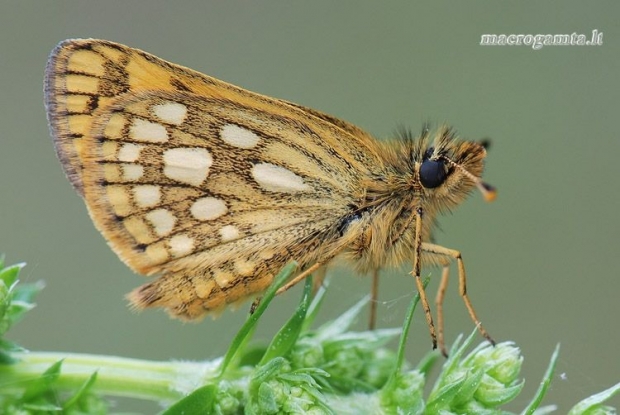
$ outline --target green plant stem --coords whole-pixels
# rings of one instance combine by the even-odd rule
[[[12,389],[18,394],[29,380],[40,377],[46,369],[59,360],[63,360],[61,373],[55,385],[62,390],[73,391],[85,382],[96,371],[97,378],[92,391],[104,395],[130,397],[161,402],[175,401],[215,378],[221,359],[207,362],[158,362],[135,359],[86,354],[47,352],[12,353],[11,355],[20,361],[9,365],[0,365],[0,389],[6,392]]]

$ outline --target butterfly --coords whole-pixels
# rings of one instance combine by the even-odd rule
[[[476,186],[487,200],[493,200],[497,192],[481,179],[487,150],[480,143],[461,139],[445,125],[432,132],[427,126],[417,138],[405,131],[392,140],[380,141],[352,124],[313,109],[254,93],[126,46],[103,40],[64,40],[52,52],[45,71],[45,103],[56,152],[71,184],[84,200],[94,224],[120,258],[136,273],[160,276],[127,295],[135,308],[162,307],[173,317],[194,320],[261,293],[271,284],[276,273],[292,259],[299,263],[299,273],[281,290],[285,290],[313,272],[322,272],[334,258],[350,263],[359,274],[372,273],[375,298],[379,270],[410,261],[435,348],[438,338],[420,275],[422,265],[440,265],[443,269],[437,303],[439,345],[444,349],[442,304],[450,262],[457,261],[461,295],[471,317],[484,337],[491,339],[477,318],[466,291],[466,274],[460,252],[430,242],[436,215],[459,205]]]

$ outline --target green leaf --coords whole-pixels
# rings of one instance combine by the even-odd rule
[[[16,285],[13,291],[12,300],[27,303],[33,303],[35,298],[45,286],[45,284],[42,280],[34,283]]]
[[[261,383],[257,391],[256,401],[257,403],[256,407],[261,411],[267,414],[275,414],[279,412],[280,406],[277,399],[281,396],[282,392],[279,388],[274,388],[274,385],[267,383]]]
[[[200,414],[208,414],[213,413],[213,409],[215,404],[217,392],[217,387],[214,383],[209,385],[203,386],[195,390],[190,394],[175,403],[165,410],[161,415]]]
[[[233,340],[221,364],[219,377],[221,378],[225,373],[228,366],[240,351],[251,335],[258,321],[276,294],[277,290],[284,284],[297,267],[297,264],[293,262],[285,266],[275,278],[274,281],[266,291],[260,303],[254,312],[250,315]]]
[[[330,278],[328,277],[322,281],[322,283],[319,288],[315,294],[307,312],[303,324],[301,331],[305,332],[309,330],[317,315],[321,305],[325,297],[326,292],[330,282]]]
[[[333,321],[323,324],[316,332],[318,340],[326,340],[335,338],[350,328],[359,314],[361,310],[370,300],[370,296],[366,296],[358,302],[352,307]]]
[[[0,364],[5,364],[12,363],[17,360],[10,355],[11,352],[22,352],[26,350],[16,343],[15,343],[5,339],[0,338]]]
[[[441,410],[450,408],[452,402],[455,398],[468,378],[469,374],[465,371],[461,371],[453,374],[449,379],[445,380],[440,388],[432,391],[428,401],[426,409],[428,413],[437,413]]]
[[[287,359],[280,357],[275,357],[256,369],[250,381],[250,393],[253,394],[257,392],[261,384],[264,383],[278,374],[285,373],[290,370],[290,365]]]
[[[489,377],[487,375],[483,380],[475,396],[476,396],[477,400],[484,404],[485,406],[496,407],[511,401],[520,393],[524,385],[524,380],[514,385],[510,386],[503,385]],[[490,384],[493,385],[493,383],[498,383],[497,387],[493,388],[484,388]]]
[[[21,319],[25,313],[33,309],[36,306],[32,303],[20,301],[11,301],[11,303],[7,308],[5,317],[8,323],[8,326],[11,327],[15,323]]]
[[[560,345],[558,344],[555,349],[550,360],[548,367],[537,391],[535,395],[532,400],[524,410],[523,409],[522,415],[532,415],[539,406],[547,391],[551,382],[557,361],[559,355]]]
[[[463,405],[464,399],[461,399],[461,392],[466,394],[471,391],[472,381],[478,379],[483,373],[472,374],[471,369],[460,368],[460,360],[476,334],[475,329],[466,340],[461,343],[462,337],[463,336],[459,335],[450,349],[449,356],[442,366],[442,370],[431,391],[428,398],[427,409],[429,413],[434,413],[444,409],[450,409],[454,403],[454,399]],[[471,396],[466,397],[471,399]]]
[[[399,344],[397,358],[397,362],[394,373],[395,375],[401,372],[404,361],[404,357],[406,352],[406,346],[408,335],[413,317],[414,312],[417,305],[420,299],[419,293],[416,293],[410,304],[410,306],[403,323],[402,333],[401,338]],[[423,281],[423,285],[425,290],[430,280],[430,277],[428,277]]]
[[[296,311],[293,315],[282,327],[274,337],[258,365],[261,366],[266,362],[278,356],[287,356],[298,340],[311,299],[312,286],[312,278],[306,278],[302,299]]]
[[[0,337],[4,335],[24,314],[35,306],[33,302],[35,295],[43,288],[43,283],[29,284],[19,284],[19,273],[26,263],[21,263],[4,268],[0,268]]]
[[[422,412],[424,408],[424,403],[421,394],[424,382],[424,377],[420,372],[414,371],[403,373],[403,368],[407,346],[407,340],[416,307],[420,300],[420,296],[417,292],[411,302],[403,324],[395,364],[393,369],[387,381],[380,391],[382,406],[390,413],[403,410],[402,406],[405,404],[407,413],[417,414]],[[424,289],[426,288],[431,278],[427,277],[423,282]]]
[[[23,402],[27,402],[48,392],[53,384],[59,377],[63,361],[64,360],[59,360],[51,365],[40,377],[30,380],[20,400]]]
[[[83,399],[90,390],[96,381],[97,377],[97,372],[94,372],[80,387],[74,395],[72,396],[64,403],[63,408],[66,410],[74,406],[82,399]]]
[[[13,286],[17,280],[21,269],[25,267],[26,263],[20,263],[1,269],[0,270],[0,278],[9,288]]]
[[[415,368],[426,377],[428,377],[431,371],[440,355],[440,351],[434,350],[427,353],[420,361]]]
[[[357,332],[346,332],[325,340],[323,341],[326,348],[350,348],[353,346],[360,350],[372,350],[384,345],[402,333],[400,329],[376,329],[371,331]]]
[[[534,415],[545,415],[553,413],[557,410],[557,405],[548,405],[540,407],[539,407],[534,411]]]
[[[303,383],[311,386],[317,388],[319,387],[316,381],[313,376],[308,373],[305,373],[301,371],[285,373],[278,376],[279,379],[294,384],[298,386]],[[330,376],[325,372],[326,377]]]
[[[424,376],[416,370],[411,370],[397,375],[391,382],[390,388],[384,388],[379,392],[380,402],[384,412],[388,414],[414,414],[433,413],[431,412],[424,412],[425,406],[423,396],[425,381]]]
[[[21,311],[12,306],[16,303],[16,296],[20,289],[16,289],[19,273],[26,263],[21,263],[4,268],[0,267],[0,336],[4,334],[11,326],[15,320],[17,315],[21,314]]]
[[[375,387],[362,379],[355,378],[351,377],[331,375],[329,382],[329,386],[333,389],[343,394],[348,394],[353,392],[368,393],[372,393],[376,391]]]
[[[77,355],[67,355],[67,361],[59,360],[60,354],[16,353],[20,347],[0,338],[0,375],[10,377],[10,390],[0,387],[0,413],[37,413],[101,414],[106,409],[95,393],[117,396],[130,396],[157,401],[169,401],[184,396],[162,414],[196,414],[278,413],[368,413],[509,414],[498,408],[521,391],[524,382],[518,380],[521,357],[516,346],[500,344],[491,348],[486,342],[476,347],[467,357],[463,357],[476,334],[475,330],[464,342],[462,335],[457,339],[425,406],[423,395],[425,378],[440,355],[437,351],[426,354],[415,370],[406,370],[405,354],[412,316],[420,297],[414,296],[402,328],[351,333],[351,327],[368,300],[364,298],[335,320],[312,332],[310,328],[326,292],[324,284],[312,300],[310,279],[306,280],[302,298],[294,313],[280,329],[268,346],[255,347],[250,340],[259,320],[278,290],[294,272],[296,265],[290,264],[277,275],[254,313],[250,315],[233,340],[226,357],[212,362],[140,362],[129,367],[138,371],[125,371],[127,363],[112,363],[103,356],[90,356],[84,361]],[[3,269],[0,257],[0,330],[4,329],[34,306],[33,300],[43,284],[18,284],[22,263]],[[620,383],[575,405],[569,414],[599,415],[610,409],[602,403],[620,391]],[[538,408],[552,378],[559,352],[559,345],[553,355],[540,388],[524,414],[547,414],[552,407]],[[398,333],[400,337],[397,353],[384,345]],[[146,363],[156,366],[147,371],[138,368]],[[185,396],[197,384],[205,385]],[[174,367],[188,365],[182,371]],[[81,368],[77,376],[73,366]]]
[[[462,336],[463,335],[459,335],[455,341],[450,349],[449,355],[446,361],[443,365],[442,370],[442,374],[449,374],[456,370],[460,365],[460,361],[466,350],[471,344],[477,332],[475,328],[470,335],[461,344]],[[441,375],[436,382],[435,387],[440,384],[443,378]],[[481,343],[481,346],[484,346],[489,343]]]
[[[581,401],[576,405],[569,411],[568,415],[579,415],[586,414],[590,411],[593,411],[599,408],[602,404],[602,403],[610,398],[620,391],[620,383],[619,383],[599,393],[589,397]]]
[[[471,370],[465,373],[467,373],[466,379],[461,386],[458,392],[458,396],[456,396],[452,404],[452,405],[457,407],[465,404],[472,399],[479,386],[484,374],[482,370],[474,371]]]
[[[14,358],[13,358],[10,353],[5,352],[7,351],[0,350],[0,365],[6,365],[14,363],[18,360]]]

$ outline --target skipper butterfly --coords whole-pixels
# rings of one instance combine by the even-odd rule
[[[437,214],[459,205],[475,186],[487,200],[494,200],[495,190],[480,179],[486,154],[483,144],[459,139],[447,126],[432,132],[426,127],[417,138],[406,132],[389,141],[379,141],[358,127],[318,111],[289,102],[260,95],[163,60],[142,51],[106,40],[64,40],[52,53],[46,68],[45,101],[56,151],[70,182],[85,201],[92,220],[116,253],[136,273],[161,276],[128,294],[129,301],[137,308],[162,307],[172,316],[191,321],[262,292],[269,286],[278,270],[291,260],[298,261],[300,273],[284,287],[283,291],[313,272],[323,270],[336,256],[351,263],[359,273],[373,273],[375,297],[379,269],[410,261],[435,347],[438,339],[420,275],[421,265],[438,265],[444,267],[437,300],[439,345],[444,352],[442,303],[451,260],[457,261],[460,290],[469,314],[483,336],[491,340],[477,318],[466,292],[466,274],[460,252],[431,242],[431,233]]]

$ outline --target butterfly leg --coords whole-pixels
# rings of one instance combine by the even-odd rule
[[[422,243],[422,251],[426,253],[437,255],[450,258],[456,260],[457,264],[459,279],[459,292],[463,300],[471,318],[481,335],[492,344],[495,345],[495,341],[490,336],[483,326],[476,314],[467,293],[466,280],[466,273],[461,254],[459,251],[451,249],[438,245],[430,243]],[[444,266],[444,271],[442,276],[442,280],[437,298],[438,306],[438,315],[441,308],[441,315],[443,313],[442,307],[438,304],[443,302],[443,292],[447,286],[448,272]],[[439,322],[442,325],[443,321]],[[443,320],[443,314],[441,319]]]
[[[315,270],[320,267],[321,263],[317,263],[300,274],[279,289],[275,294],[278,295],[283,293],[307,277]],[[326,272],[326,268],[324,267],[319,269],[313,281],[313,293],[316,293],[321,286],[325,278]],[[258,296],[252,303],[250,307],[249,314],[253,314],[262,300],[262,296]]]
[[[279,289],[276,293],[277,295],[281,294],[285,292],[297,284],[302,281],[318,269],[324,264],[320,262],[315,263],[315,264],[303,271]]]
[[[431,311],[423,284],[420,276],[421,270],[422,235],[422,216],[423,212],[422,208],[417,208],[415,215],[415,240],[414,251],[415,255],[413,263],[413,268],[412,275],[414,276],[417,288],[430,332],[432,343],[432,348],[437,349],[437,337]]]
[[[369,330],[374,330],[376,325],[377,303],[378,299],[379,279],[379,272],[378,268],[373,270],[371,292],[370,305],[369,328]]]

